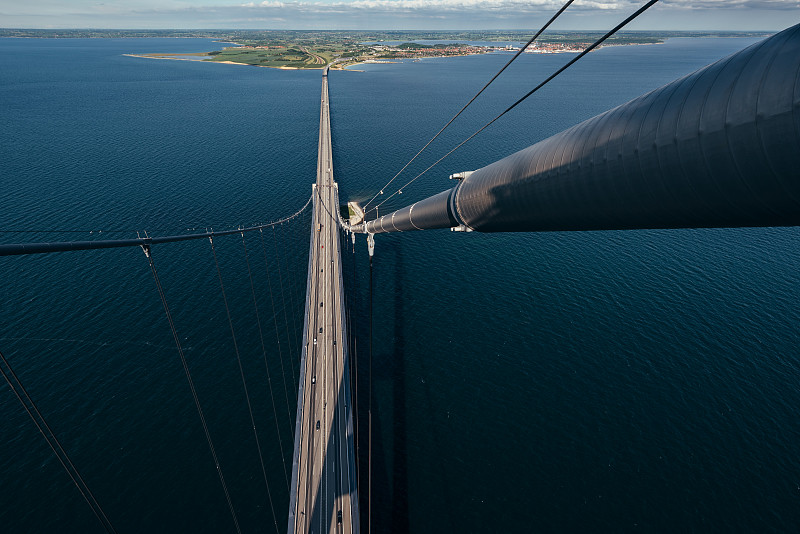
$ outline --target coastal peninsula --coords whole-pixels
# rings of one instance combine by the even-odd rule
[[[124,38],[137,37],[210,38],[220,42],[220,49],[208,52],[183,54],[167,53],[129,54],[138,58],[203,61],[284,69],[320,69],[331,63],[331,69],[344,69],[360,63],[393,62],[398,60],[462,56],[498,52],[516,52],[530,37],[530,31],[410,31],[230,30],[24,30],[0,29],[0,37],[77,38]],[[614,35],[598,48],[610,46],[656,44],[675,37],[763,37],[768,33],[748,32],[621,31]],[[600,37],[604,32],[580,31],[551,31],[543,33],[524,53],[573,53],[580,52]]]

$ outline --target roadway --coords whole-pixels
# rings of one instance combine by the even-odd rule
[[[323,70],[317,172],[310,249],[304,337],[299,388],[288,533],[358,533],[358,505],[349,366],[346,342],[339,234],[336,219],[339,209],[337,184],[333,180],[327,69]]]

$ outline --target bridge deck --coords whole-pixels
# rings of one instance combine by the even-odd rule
[[[343,533],[358,532],[358,502],[356,484],[350,380],[344,321],[344,308],[339,237],[336,220],[338,207],[338,189],[333,179],[327,69],[322,84],[318,162],[310,252],[303,351],[302,355],[288,531],[292,533]]]

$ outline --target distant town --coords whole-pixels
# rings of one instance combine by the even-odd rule
[[[209,38],[220,42],[220,49],[208,52],[185,54],[168,53],[131,55],[155,59],[207,61],[287,69],[318,69],[332,63],[332,69],[341,69],[361,63],[470,55],[504,51],[515,51],[530,38],[532,31],[335,31],[239,30],[235,31],[213,30],[52,30],[0,29],[0,37],[35,38]],[[724,32],[628,31],[615,34],[601,46],[612,46],[658,44],[675,37],[765,37],[770,33],[756,32]],[[573,53],[581,51],[602,36],[604,32],[570,31],[545,32],[525,53]]]

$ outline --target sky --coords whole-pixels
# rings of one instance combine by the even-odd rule
[[[427,29],[431,30],[486,29],[530,29],[539,27],[559,8],[564,0],[215,0],[0,0],[0,28],[185,29]],[[643,30],[780,30],[800,22],[800,0],[662,0],[625,29]],[[597,30],[610,28],[638,8],[646,0],[576,0],[551,29]]]

